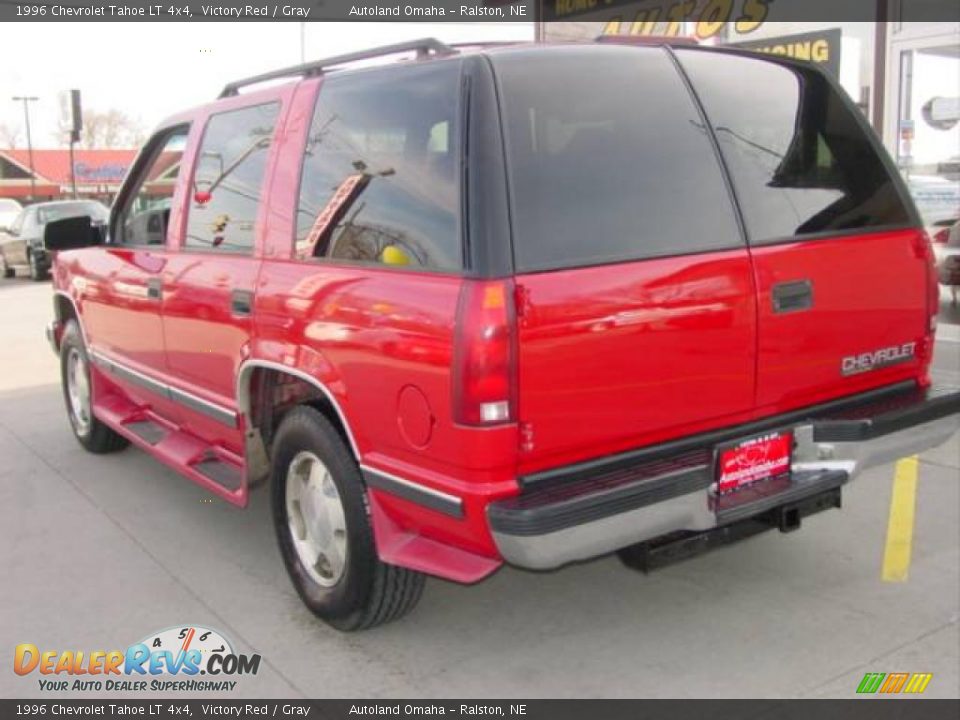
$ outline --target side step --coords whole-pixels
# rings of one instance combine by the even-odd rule
[[[248,489],[244,481],[243,459],[218,446],[212,446],[186,430],[177,427],[153,412],[149,406],[138,405],[113,392],[101,399],[95,407],[96,417],[136,445],[179,473],[231,504],[243,507],[247,503]]]
[[[144,419],[124,423],[124,426],[147,444],[154,446],[163,440],[169,434],[168,430],[161,425],[153,421]]]
[[[704,553],[708,551],[776,528],[783,532],[790,532],[800,528],[802,518],[828,509],[841,507],[842,490],[840,486],[793,503],[788,503],[771,509],[761,514],[704,531],[696,532],[681,531],[622,549],[616,554],[626,566],[646,573]]]
[[[242,473],[240,468],[215,456],[211,455],[192,465],[193,469],[211,481],[225,488],[231,492],[237,491],[242,486]]]

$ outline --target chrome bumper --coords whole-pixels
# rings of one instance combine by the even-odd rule
[[[659,500],[655,496],[641,506],[621,512],[609,512],[611,505],[630,503],[621,496],[615,503],[607,502],[606,516],[596,517],[601,512],[578,510],[584,521],[572,523],[568,498],[553,505],[553,524],[564,526],[539,533],[530,507],[512,499],[488,506],[488,517],[495,542],[505,562],[521,567],[542,570],[594,557],[678,531],[704,531],[833,489],[851,480],[864,470],[933,448],[945,442],[960,429],[960,415],[954,409],[950,414],[931,420],[893,429],[880,423],[871,426],[871,420],[856,421],[868,439],[838,441],[824,438],[855,434],[849,421],[839,432],[835,421],[798,423],[792,425],[795,436],[794,460],[790,479],[784,488],[755,501],[742,503],[731,512],[719,508],[712,484],[712,461],[674,473],[672,484],[699,485],[696,489]],[[953,407],[960,404],[960,391],[952,396]],[[660,481],[646,478],[636,485]],[[537,510],[543,519],[546,503]],[[924,415],[913,413],[912,420],[923,419]],[[640,502],[634,492],[632,504]]]

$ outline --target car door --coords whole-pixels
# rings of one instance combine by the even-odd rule
[[[245,357],[253,328],[252,310],[260,261],[256,249],[263,222],[261,197],[270,159],[273,136],[283,107],[279,95],[269,92],[213,112],[207,120],[193,166],[190,195],[182,228],[178,228],[177,251],[170,255],[163,271],[162,303],[167,364],[173,386],[184,400],[185,428],[208,443],[225,445],[239,453],[242,445],[235,417],[235,382],[240,362]]]
[[[166,233],[149,233],[144,218],[160,215],[167,222],[173,206],[183,191],[171,176],[164,182],[157,182],[157,178],[179,162],[188,132],[186,125],[162,130],[149,141],[140,155],[119,195],[112,214],[108,241],[105,245],[79,255],[80,274],[84,279],[80,292],[85,330],[92,351],[115,364],[120,371],[115,376],[135,402],[149,406],[172,421],[176,419],[176,408],[160,389],[165,384],[166,366],[159,291],[162,274],[167,262]]]
[[[760,409],[785,410],[915,377],[923,360],[925,340],[929,327],[927,252],[919,223],[905,189],[858,109],[820,71],[798,63],[697,49],[676,50],[713,126],[743,212],[755,269],[758,298],[758,349],[757,404]]]
[[[4,257],[8,265],[26,265],[27,261],[26,256],[26,244],[23,237],[23,230],[28,224],[27,220],[30,215],[35,215],[35,210],[26,207],[17,217],[3,238],[3,251]]]

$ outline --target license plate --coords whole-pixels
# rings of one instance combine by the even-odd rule
[[[718,448],[716,467],[716,485],[718,494],[726,494],[759,481],[780,477],[790,472],[793,441],[793,431],[777,431],[768,433]]]

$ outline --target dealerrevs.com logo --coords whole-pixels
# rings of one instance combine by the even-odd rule
[[[194,625],[165,628],[122,650],[71,650],[41,649],[30,643],[17,644],[14,655],[14,673],[23,676],[38,675],[39,689],[43,691],[111,691],[115,692],[234,691],[238,681],[231,678],[258,673],[261,658],[259,654],[248,655],[235,653],[231,642],[218,631]]]

